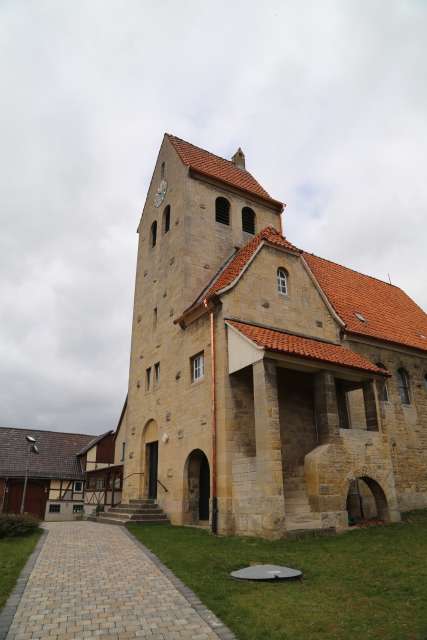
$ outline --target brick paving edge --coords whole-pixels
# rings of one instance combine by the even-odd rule
[[[14,588],[4,606],[0,611],[0,640],[5,640],[27,584],[29,578],[49,533],[48,530],[44,529],[41,536],[34,549],[23,568],[18,578]]]
[[[167,566],[163,564],[157,556],[152,552],[125,527],[122,527],[123,532],[133,541],[135,545],[139,546],[144,553],[155,565],[170,581],[176,589],[180,592],[190,605],[206,623],[216,634],[220,640],[238,640],[234,633],[208,608],[202,603],[195,593],[182,582]]]

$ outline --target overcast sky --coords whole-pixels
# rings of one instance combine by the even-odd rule
[[[0,0],[0,297],[0,424],[96,433],[115,427],[126,394],[137,239],[136,228],[163,133],[167,131],[229,158],[240,145],[246,153],[247,167],[272,195],[286,202],[285,231],[289,239],[300,247],[368,273],[403,287],[422,307],[427,308],[426,278],[427,6],[425,0],[281,1],[53,0]]]

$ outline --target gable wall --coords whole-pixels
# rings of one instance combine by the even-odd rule
[[[319,338],[335,341],[339,339],[338,325],[332,317],[315,286],[306,271],[299,257],[265,246],[263,246],[235,286],[222,297],[224,315],[276,327],[285,330]],[[288,296],[280,295],[277,289],[276,273],[279,267],[284,267],[288,272]],[[323,326],[318,327],[316,322],[321,322]]]

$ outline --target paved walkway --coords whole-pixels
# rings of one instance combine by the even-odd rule
[[[87,638],[110,639],[146,638],[150,640],[216,640],[220,637],[138,544],[121,527],[87,522],[46,523],[49,533],[28,582],[7,636],[7,640],[41,639],[46,640],[83,640]]]

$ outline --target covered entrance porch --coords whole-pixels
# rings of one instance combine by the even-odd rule
[[[237,532],[277,538],[295,530],[318,529],[343,529],[348,526],[347,497],[349,482],[356,477],[363,475],[374,479],[383,488],[390,520],[399,518],[395,505],[395,491],[389,451],[380,429],[376,381],[385,379],[383,371],[362,357],[339,345],[285,333],[263,327],[230,321],[228,330],[229,370],[234,397],[240,408],[244,404],[247,410],[235,412],[237,417],[233,465],[233,508]],[[247,468],[245,489],[239,470]]]

